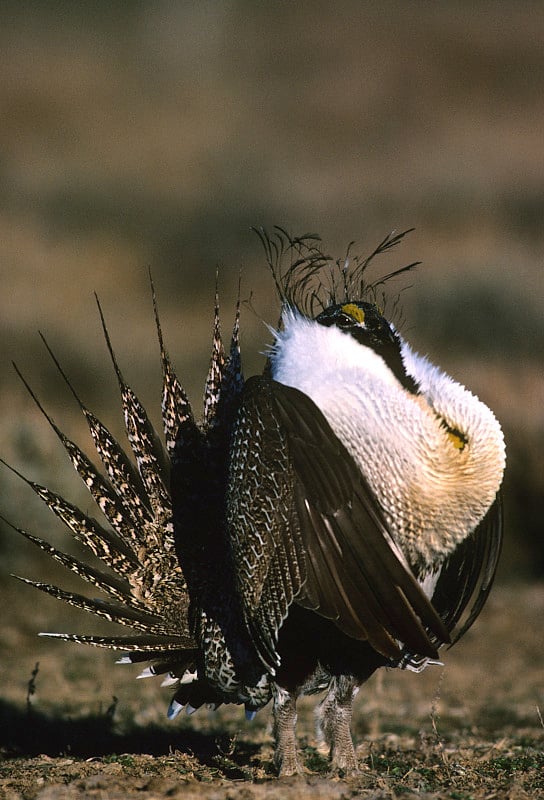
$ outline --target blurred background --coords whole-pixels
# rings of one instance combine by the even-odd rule
[[[117,390],[100,329],[93,291],[100,297],[123,372],[158,422],[160,374],[147,271],[152,268],[168,349],[194,404],[198,407],[208,362],[217,265],[225,329],[231,322],[239,273],[242,277],[244,355],[247,374],[262,368],[262,351],[269,337],[262,320],[275,324],[279,309],[260,243],[249,227],[282,225],[295,234],[318,231],[328,252],[341,257],[352,239],[355,251],[366,255],[392,230],[415,229],[395,251],[375,264],[371,278],[418,259],[424,263],[390,288],[401,292],[406,338],[490,404],[504,425],[508,444],[508,472],[505,484],[507,539],[500,580],[541,577],[544,573],[544,336],[543,311],[544,199],[544,6],[539,2],[268,2],[213,0],[190,2],[4,2],[0,14],[0,455],[28,475],[90,508],[88,496],[73,474],[62,447],[16,377],[10,361],[14,358],[55,420],[89,452],[93,451],[84,421],[36,334],[42,330],[86,403],[122,437]],[[2,466],[0,473],[1,514],[63,546],[63,533],[28,487]],[[12,597],[12,571],[37,577],[46,571],[41,555],[4,525],[0,528],[1,586]],[[31,591],[17,587],[13,596],[40,602]]]

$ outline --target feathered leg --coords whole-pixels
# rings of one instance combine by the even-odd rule
[[[334,770],[340,770],[346,773],[356,771],[357,763],[350,728],[352,716],[352,709],[353,701],[359,689],[358,683],[354,678],[347,676],[332,677],[327,694],[316,710],[318,736],[329,746],[331,763]]]
[[[296,724],[297,718],[296,707],[297,693],[292,693],[274,684],[273,689],[273,715],[274,723],[273,727],[275,742],[274,764],[280,777],[291,776],[301,771],[297,756],[296,733]]]

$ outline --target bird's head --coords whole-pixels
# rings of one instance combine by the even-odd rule
[[[406,372],[401,353],[401,340],[393,325],[383,316],[378,306],[373,303],[361,301],[353,301],[348,303],[330,305],[315,318],[316,322],[326,327],[335,327],[354,338],[361,345],[370,348],[380,355],[404,388],[413,393],[417,393],[418,388],[413,378]]]
[[[379,348],[383,343],[395,342],[398,338],[388,321],[384,318],[375,304],[361,301],[354,301],[341,304],[333,304],[317,315],[316,321],[327,327],[334,326],[349,334],[362,344]]]

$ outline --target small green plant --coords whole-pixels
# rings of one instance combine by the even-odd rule
[[[104,757],[103,761],[108,764],[113,763],[118,763],[124,767],[133,767],[135,763],[135,757],[129,754],[111,754]]]

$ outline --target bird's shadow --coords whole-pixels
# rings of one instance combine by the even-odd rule
[[[156,756],[169,756],[174,751],[191,754],[206,766],[216,766],[228,737],[186,729],[167,730],[159,725],[151,724],[124,732],[116,730],[114,715],[111,709],[105,713],[74,717],[46,713],[31,707],[27,708],[0,700],[0,752],[4,759],[15,758],[31,758],[42,754],[53,758],[68,755],[74,758],[85,759],[106,757],[121,754],[146,754]],[[229,759],[233,766],[247,764],[261,747],[246,742],[237,742],[236,753]]]

